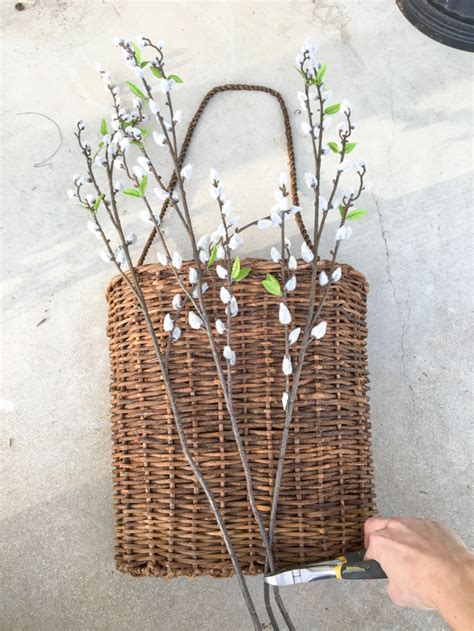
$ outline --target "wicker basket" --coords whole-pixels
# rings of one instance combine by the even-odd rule
[[[368,402],[366,300],[368,287],[363,275],[344,264],[342,280],[332,287],[320,317],[328,321],[328,334],[308,349],[290,434],[274,538],[274,556],[278,567],[327,558],[362,546],[362,525],[374,509]],[[108,287],[109,318],[108,327],[111,368],[111,401],[116,532],[116,564],[119,569],[133,575],[155,575],[164,577],[209,575],[221,578],[234,572],[211,509],[182,454],[169,403],[148,331],[128,285],[117,276]],[[170,374],[192,453],[215,494],[244,574],[262,573],[265,559],[259,533],[247,499],[245,479],[208,343],[202,332],[187,329],[170,354]],[[234,289],[241,310],[233,323],[233,346],[240,360],[234,375],[234,404],[251,466],[257,503],[268,525],[273,483],[284,420],[280,397],[285,385],[280,363],[284,352],[284,337],[275,333],[279,300],[263,291],[260,282],[268,272],[279,273],[274,263],[251,258],[252,275]],[[138,273],[157,334],[164,347],[166,337],[161,323],[173,296],[179,289],[171,271],[158,265],[139,265]],[[288,302],[296,322],[304,321],[308,306],[310,267],[300,262],[297,273],[297,287]],[[263,90],[278,98],[285,116],[286,109],[280,95],[267,88],[234,85],[215,88],[205,97],[192,122],[180,156],[181,163],[195,125],[208,99],[216,93],[228,89]],[[298,202],[291,131],[285,117],[294,202]],[[214,284],[205,296],[211,318],[219,315],[222,307]],[[319,262],[321,269],[328,269],[328,262]],[[140,261],[146,254],[152,235]]]

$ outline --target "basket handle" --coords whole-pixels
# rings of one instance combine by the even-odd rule
[[[185,136],[178,158],[178,164],[180,168],[182,167],[194,130],[207,104],[213,96],[220,92],[231,91],[257,91],[267,93],[276,98],[280,106],[284,121],[287,149],[289,163],[292,203],[297,207],[299,203],[294,148],[292,135],[288,112],[283,98],[281,94],[275,90],[261,85],[245,84],[224,84],[212,88],[203,98],[190,123]],[[156,229],[154,226],[145,244],[138,261],[137,265],[142,265],[144,261],[156,235]],[[297,212],[295,216],[298,226],[303,237],[308,246],[312,247],[311,241],[301,216],[301,213]],[[169,204],[169,199],[166,199],[162,206],[159,217],[163,219]],[[176,171],[174,171],[171,178],[168,186],[168,190],[174,187],[177,181]]]

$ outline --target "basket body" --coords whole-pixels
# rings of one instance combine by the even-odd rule
[[[325,337],[308,348],[288,444],[274,543],[275,560],[278,568],[328,558],[362,546],[364,520],[374,512],[368,395],[366,307],[367,283],[362,275],[344,264],[342,279],[332,286],[320,317],[329,323]],[[209,505],[182,454],[169,403],[148,332],[128,285],[117,276],[108,287],[109,318],[108,327],[111,368],[111,401],[116,538],[115,557],[118,569],[133,575],[155,575],[164,577],[209,575],[219,577],[233,575],[232,566]],[[284,353],[283,327],[278,323],[278,299],[264,292],[261,282],[267,272],[279,273],[274,263],[255,259],[244,262],[252,268],[252,275],[234,287],[240,310],[233,320],[233,346],[238,359],[233,373],[234,405],[251,466],[257,503],[267,526],[273,485],[284,419],[281,396],[285,388],[281,364]],[[247,500],[245,479],[206,335],[183,325],[183,337],[171,347],[170,373],[191,450],[215,495],[245,574],[263,572],[264,554],[258,530]],[[161,323],[178,288],[172,272],[157,265],[145,265],[137,269],[157,333],[164,347],[166,339]],[[296,288],[289,300],[295,326],[303,324],[308,305],[310,266],[299,263]],[[223,315],[215,286],[205,296],[211,320]]]

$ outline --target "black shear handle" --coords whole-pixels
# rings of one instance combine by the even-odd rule
[[[341,578],[344,579],[354,580],[361,579],[384,579],[388,578],[378,562],[374,560],[362,560],[352,562],[348,561],[342,565],[341,572]]]

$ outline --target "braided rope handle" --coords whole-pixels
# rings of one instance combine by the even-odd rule
[[[294,206],[299,206],[294,148],[292,135],[289,117],[285,102],[281,94],[275,90],[261,85],[243,84],[224,84],[213,88],[204,96],[189,125],[178,158],[178,164],[180,168],[183,166],[184,159],[188,150],[195,128],[206,106],[212,97],[221,92],[230,91],[257,91],[269,94],[277,99],[283,115],[289,163],[291,190],[292,202]],[[143,264],[150,248],[156,235],[156,229],[154,226],[145,244],[137,264],[138,266]],[[298,211],[295,216],[299,229],[305,241],[312,248],[312,243],[302,219],[301,215]],[[172,190],[177,182],[177,175],[175,170],[166,189]],[[163,204],[159,216],[161,221],[167,210],[170,201],[168,197]]]

